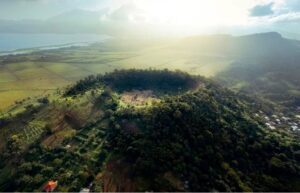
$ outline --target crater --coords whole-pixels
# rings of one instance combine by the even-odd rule
[[[188,75],[190,74],[180,71],[158,70],[139,70],[134,69],[130,70],[117,70],[111,73],[107,74],[103,76],[102,80],[105,85],[109,87],[113,90],[123,95],[124,100],[128,100],[135,101],[138,103],[143,102],[145,98],[156,98],[162,95],[174,95],[196,89],[199,85],[200,77],[196,76]]]

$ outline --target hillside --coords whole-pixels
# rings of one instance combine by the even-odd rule
[[[231,61],[230,65],[218,73],[214,75],[215,80],[224,85],[236,91],[245,92],[260,98],[269,100],[288,108],[288,110],[295,109],[299,106],[300,89],[299,85],[300,81],[299,77],[300,69],[299,61],[300,45],[299,41],[286,39],[276,32],[268,32],[270,33],[252,34],[238,37],[226,35],[198,36],[187,38],[178,43],[174,48],[198,53],[199,54],[205,54],[217,57],[223,57]]]
[[[189,49],[194,49],[197,51],[227,55],[232,57],[243,58],[255,57],[259,59],[263,58],[272,57],[278,58],[281,56],[287,57],[298,53],[297,46],[297,40],[290,40],[283,37],[279,33],[275,32],[269,32],[267,33],[263,33],[246,35],[242,36],[220,35],[200,36],[190,37],[184,39],[176,45],[178,49],[182,48]]]
[[[300,177],[300,146],[298,138],[292,133],[284,129],[270,130],[265,126],[263,118],[254,114],[260,111],[267,111],[267,105],[244,95],[238,95],[201,76],[193,76],[180,71],[156,70],[120,70],[102,75],[90,76],[69,87],[39,99],[32,98],[24,103],[17,104],[11,113],[2,115],[0,126],[1,138],[0,191],[41,191],[44,184],[49,180],[58,180],[57,191],[77,191],[87,186],[93,191],[252,191],[300,191],[299,183]]]

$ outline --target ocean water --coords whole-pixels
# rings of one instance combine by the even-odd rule
[[[33,48],[51,47],[58,46],[65,46],[69,44],[84,44],[91,43],[102,42],[109,38],[110,37],[106,35],[90,34],[18,34],[14,34],[0,33],[0,52],[9,52],[13,51],[18,50]]]

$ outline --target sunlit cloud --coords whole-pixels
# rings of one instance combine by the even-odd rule
[[[297,23],[299,20],[300,5],[299,0],[201,0],[11,0],[9,1],[0,1],[0,19],[14,19],[18,20],[27,19],[46,20],[53,17],[62,15],[73,10],[84,9],[82,10],[96,12],[102,9],[101,14],[92,14],[85,13],[90,17],[82,16],[84,17],[77,16],[73,18],[83,18],[78,23],[84,25],[92,21],[101,28],[103,25],[119,29],[124,28],[132,27],[144,29],[152,29],[158,31],[164,31],[166,34],[171,33],[181,33],[188,34],[221,32],[222,33],[231,32],[239,28],[247,29],[251,28],[253,31],[261,29],[262,26],[267,26],[273,29],[272,26],[278,23]],[[284,25],[285,30],[293,30],[296,28],[290,29]],[[84,19],[88,19],[85,23]]]

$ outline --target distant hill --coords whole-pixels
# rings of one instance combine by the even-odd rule
[[[124,15],[125,21],[120,21],[114,18],[110,18],[110,14],[117,15],[119,11],[124,11],[117,9],[112,12],[108,9],[104,9],[97,11],[91,11],[79,9],[75,9],[44,20],[0,20],[0,33],[65,33],[69,34],[76,33],[87,33],[113,35],[117,35],[119,36],[124,35],[130,32],[132,33],[136,31],[129,22],[125,19],[129,17],[129,13],[125,12]]]
[[[178,48],[184,48],[197,49],[193,51],[206,52],[210,52],[229,55],[233,57],[241,58],[254,57],[264,58],[272,56],[274,57],[283,56],[287,57],[296,53],[297,46],[296,42],[283,38],[279,33],[275,32],[270,32],[268,33],[254,34],[243,36],[219,35],[202,36],[198,36],[187,38],[178,44]]]
[[[106,14],[106,10],[95,11],[89,11],[78,9],[72,10],[58,15],[45,20],[0,20],[0,32],[9,33],[69,33],[106,33],[105,27],[104,23],[100,21],[102,15]]]
[[[195,52],[221,56],[229,58],[233,61],[230,67],[215,76],[215,79],[219,80],[221,83],[238,91],[242,91],[258,95],[259,97],[271,99],[273,101],[281,103],[285,106],[296,107],[300,105],[300,86],[300,62],[300,42],[296,40],[292,40],[284,38],[279,33],[273,32],[268,33],[254,34],[237,37],[226,35],[198,36],[185,39],[175,46],[175,49],[181,49],[186,51]]]
[[[63,22],[70,23],[95,23],[93,24],[100,22],[101,17],[107,13],[107,10],[105,9],[97,11],[90,11],[79,9],[74,9],[76,10],[72,10],[47,19],[48,22],[58,22],[65,23]]]

